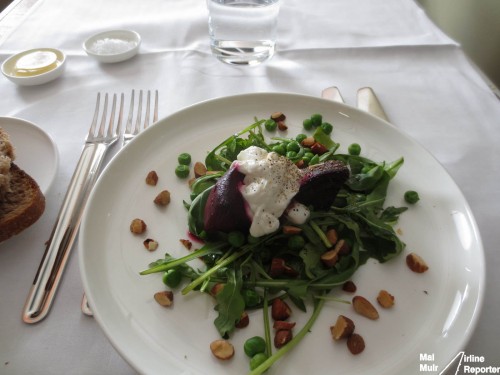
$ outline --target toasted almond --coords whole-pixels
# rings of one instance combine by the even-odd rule
[[[193,168],[195,176],[198,177],[204,176],[207,172],[207,169],[205,165],[201,162],[196,162]]]
[[[338,239],[338,234],[336,230],[337,229],[331,228],[326,231],[326,236],[329,241],[332,245],[335,245],[337,243]]]
[[[289,318],[291,314],[291,310],[287,303],[282,300],[279,298],[275,298],[272,303],[271,310],[272,317],[276,322],[276,320],[283,321]]]
[[[426,272],[429,268],[428,266],[421,256],[417,255],[418,254],[412,252],[412,253],[408,254],[406,258],[406,263],[409,268],[414,272],[418,273],[422,273]]]
[[[275,333],[274,340],[274,346],[279,349],[285,345],[292,340],[293,336],[293,334],[291,330],[279,330]]]
[[[305,147],[311,147],[316,141],[313,136],[309,136],[302,140],[301,145]]]
[[[236,322],[235,327],[238,328],[244,328],[248,326],[250,321],[249,320],[248,312],[244,311],[241,316],[239,320]]]
[[[338,259],[338,251],[337,251],[333,249],[327,251],[320,256],[320,259],[324,266],[328,268],[332,268],[337,263]]]
[[[347,281],[343,284],[342,289],[343,290],[350,293],[355,293],[357,289],[357,287],[354,282],[349,280],[350,281]]]
[[[155,197],[154,202],[156,205],[161,206],[166,206],[170,203],[171,199],[170,196],[170,192],[167,190],[163,190]]]
[[[191,250],[192,246],[192,242],[190,240],[186,239],[181,239],[179,240],[184,247],[188,250]]]
[[[156,172],[156,171],[153,170],[148,173],[145,180],[146,184],[153,186],[157,186],[156,185],[158,181],[158,176]]]
[[[394,304],[394,300],[395,300],[394,296],[389,293],[389,292],[385,290],[381,290],[378,295],[377,298],[378,303],[384,308],[389,308],[393,306]]]
[[[173,292],[171,291],[162,291],[154,294],[154,298],[161,306],[166,307],[170,307],[173,303]]]
[[[347,346],[350,352],[354,355],[360,354],[360,353],[364,351],[365,347],[365,343],[363,337],[357,333],[353,333],[347,340]]]
[[[335,325],[330,327],[332,338],[337,341],[344,338],[348,337],[353,334],[355,327],[354,322],[348,318],[343,315],[339,315],[335,324]]]
[[[352,304],[354,309],[357,313],[370,319],[375,320],[379,318],[379,315],[377,309],[365,298],[361,296],[355,296],[352,300]]]
[[[147,238],[147,239],[143,241],[144,247],[149,251],[153,251],[157,249],[159,245],[158,242],[150,238]]]
[[[221,360],[228,360],[234,356],[235,350],[234,352],[234,347],[229,341],[221,339],[219,339],[214,341],[210,344],[210,348],[213,355],[217,358]]]
[[[133,219],[130,225],[130,231],[134,234],[141,234],[145,232],[147,228],[147,226],[145,222],[141,219],[137,218],[135,219]]]
[[[302,229],[299,227],[288,225],[284,225],[282,228],[283,235],[284,234],[297,234],[302,232]]]

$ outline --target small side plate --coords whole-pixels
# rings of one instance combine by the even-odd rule
[[[4,76],[16,84],[24,86],[31,86],[43,84],[51,81],[59,77],[63,72],[65,67],[66,57],[62,51],[51,48],[38,48],[21,52],[10,57],[2,63],[1,70]],[[44,61],[39,58],[41,55],[51,56]],[[31,69],[24,63],[30,59]],[[21,63],[22,67],[17,65]]]
[[[96,34],[88,38],[83,44],[83,48],[88,55],[103,63],[114,63],[128,60],[137,54],[141,43],[141,37],[137,32],[129,30],[112,30]]]
[[[59,155],[57,147],[53,139],[43,130],[35,124],[23,119],[12,117],[0,117],[0,127],[6,131],[15,149],[15,163],[29,174],[38,184],[41,190],[44,194],[48,191],[55,178],[59,164]]]

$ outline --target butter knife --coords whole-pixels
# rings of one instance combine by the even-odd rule
[[[386,114],[375,93],[371,87],[363,87],[358,90],[357,95],[357,104],[358,108],[378,117],[388,122],[389,122],[388,116]]]

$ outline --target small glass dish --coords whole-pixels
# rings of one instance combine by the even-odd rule
[[[51,81],[59,77],[63,72],[65,67],[66,57],[62,51],[51,48],[38,48],[21,52],[10,57],[2,63],[1,70],[4,76],[16,84],[24,86],[31,86],[43,84]]]
[[[88,55],[103,63],[114,63],[128,60],[137,54],[141,43],[141,37],[137,32],[129,30],[112,30],[96,34],[88,38],[83,44],[83,48]]]

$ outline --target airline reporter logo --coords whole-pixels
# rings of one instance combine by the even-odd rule
[[[419,369],[420,373],[424,373],[444,375],[479,374],[500,374],[500,366],[485,365],[485,356],[469,355],[462,351],[457,354],[444,369],[439,369],[439,366],[435,362],[435,357],[434,353],[420,353],[419,360],[420,360]]]

